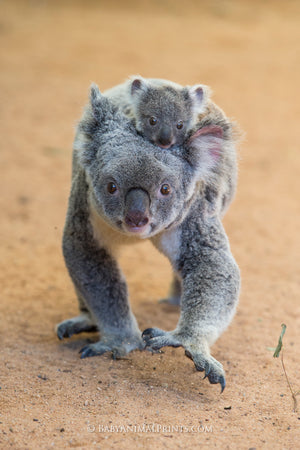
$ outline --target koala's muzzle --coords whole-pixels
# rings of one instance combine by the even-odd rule
[[[167,148],[171,146],[173,139],[171,127],[163,126],[160,131],[157,139],[158,143],[158,145],[162,147],[163,148]]]
[[[127,227],[128,231],[135,232],[143,232],[149,222],[149,211],[150,201],[149,196],[147,192],[140,188],[132,188],[127,194],[125,200],[125,210],[124,214],[125,218],[125,223]]]

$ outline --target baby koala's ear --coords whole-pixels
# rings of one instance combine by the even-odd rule
[[[192,98],[193,105],[195,109],[198,113],[201,112],[210,97],[212,93],[211,89],[208,86],[204,85],[195,85],[189,88],[189,93],[191,100]]]
[[[216,169],[221,160],[224,143],[224,133],[222,127],[217,125],[207,125],[197,130],[188,140],[185,145],[185,149],[187,154],[187,158],[191,165],[195,167],[202,177],[203,176],[208,175],[210,171]]]
[[[146,80],[141,77],[133,77],[131,83],[130,88],[130,92],[132,96],[137,95],[140,93],[146,92],[148,88],[148,86]]]

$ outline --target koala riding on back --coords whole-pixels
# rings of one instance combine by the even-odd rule
[[[136,128],[141,135],[156,145],[164,149],[167,149],[175,145],[181,145],[189,132],[197,122],[198,115],[204,112],[210,93],[208,86],[202,85],[188,86],[184,87],[176,83],[167,80],[159,79],[150,79],[134,76],[125,82],[106,91],[104,93],[123,113],[133,120]]]

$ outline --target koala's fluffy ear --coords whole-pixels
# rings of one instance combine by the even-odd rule
[[[189,95],[192,100],[194,108],[197,112],[201,112],[210,97],[212,93],[211,89],[208,86],[204,85],[195,85],[189,88]]]
[[[126,120],[124,116],[123,118],[118,111],[118,108],[110,101],[108,97],[102,95],[97,85],[93,83],[90,89],[90,105],[89,110],[91,114],[84,115],[81,122],[83,126],[86,125],[86,131],[88,131],[88,125],[90,128],[90,134],[94,134],[96,132],[104,133],[118,127],[121,122]]]
[[[78,155],[82,165],[87,166],[92,162],[99,148],[99,137],[113,131],[119,127],[126,119],[117,112],[117,108],[110,102],[108,98],[102,95],[97,85],[92,83],[90,90],[89,104],[85,109],[82,117],[78,125],[73,148],[78,151]]]
[[[139,95],[139,94],[147,91],[148,87],[146,80],[141,77],[134,77],[131,82],[130,87],[130,92],[132,96]]]
[[[197,130],[188,140],[185,146],[187,153],[187,158],[190,164],[198,170],[201,176],[207,176],[211,170],[216,170],[221,160],[224,141],[224,133],[222,127],[217,125],[207,125]]]
[[[94,83],[93,82],[90,88],[90,103],[92,108],[92,112],[94,117],[97,121],[98,122],[102,122],[107,115],[111,112],[112,112],[112,108],[110,103],[108,99],[102,95],[100,91],[98,86]]]

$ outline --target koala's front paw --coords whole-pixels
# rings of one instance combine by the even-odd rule
[[[111,337],[108,339],[102,339],[95,343],[89,344],[84,347],[80,350],[81,356],[82,359],[87,357],[98,356],[103,354],[107,352],[112,352],[112,359],[120,359],[133,350],[137,349],[142,350],[144,347],[144,343],[140,337],[136,337],[125,339],[121,339],[117,337]]]
[[[226,385],[225,376],[224,370],[222,364],[210,355],[205,356],[200,353],[192,352],[186,350],[185,353],[186,356],[193,360],[195,366],[198,371],[204,371],[205,373],[204,379],[207,377],[211,384],[216,384],[220,383],[221,387],[221,394],[224,390]]]
[[[221,387],[221,394],[225,387],[225,375],[222,364],[220,363],[210,355],[195,351],[187,350],[188,345],[185,345],[178,336],[169,332],[156,328],[147,328],[142,334],[146,347],[147,348],[156,351],[165,346],[180,347],[180,346],[184,347],[186,356],[193,360],[195,366],[198,371],[205,371],[204,379],[206,376],[211,384],[216,384],[220,383]]]

